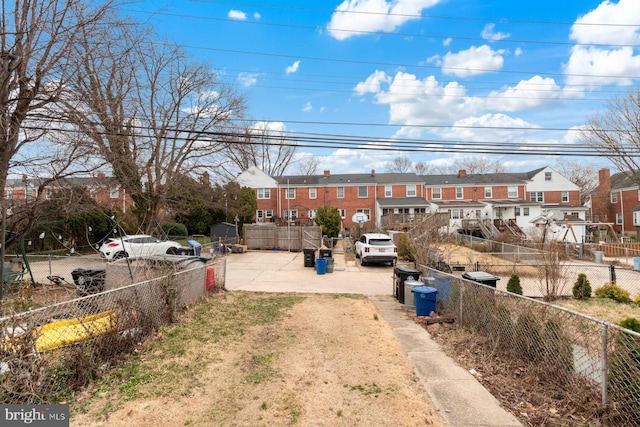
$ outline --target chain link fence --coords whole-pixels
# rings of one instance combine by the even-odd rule
[[[20,313],[5,314],[0,320],[0,401],[6,404],[39,403],[54,403],[64,401],[71,397],[72,392],[86,385],[131,352],[135,346],[160,327],[175,321],[177,314],[183,306],[194,302],[208,293],[224,289],[226,270],[226,257],[216,257],[205,265],[197,265],[134,284],[120,286],[97,293]]]
[[[454,315],[459,326],[483,337],[487,350],[500,360],[500,365],[510,373],[521,370],[530,374],[539,385],[548,386],[572,403],[589,406],[608,425],[640,426],[640,335],[612,324],[539,301],[503,291],[420,265],[425,276],[438,291],[437,304],[440,312]]]

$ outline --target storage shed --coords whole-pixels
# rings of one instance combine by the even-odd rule
[[[229,223],[225,222],[221,222],[210,227],[210,232],[211,242],[214,243],[220,242],[224,244],[233,244],[238,243],[238,237],[236,227],[234,224]]]

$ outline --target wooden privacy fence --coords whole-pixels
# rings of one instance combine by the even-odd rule
[[[604,252],[604,255],[608,257],[640,257],[640,243],[621,243],[617,244],[598,244],[594,247],[593,251],[600,251]]]
[[[322,230],[320,226],[279,226],[269,223],[263,224],[245,224],[243,228],[244,232],[244,242],[248,249],[286,250],[299,251],[306,247],[312,247],[316,249],[320,247],[322,243]]]

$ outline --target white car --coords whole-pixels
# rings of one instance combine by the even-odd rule
[[[102,257],[108,260],[112,260],[129,257],[142,257],[156,255],[175,254],[186,254],[187,250],[178,243],[174,241],[162,241],[150,235],[128,235],[126,236],[110,238],[100,247],[99,251]]]
[[[355,244],[355,256],[360,259],[360,262],[363,266],[370,263],[389,263],[394,266],[397,262],[398,250],[390,236],[384,234],[374,233],[369,233],[361,236],[359,240]]]

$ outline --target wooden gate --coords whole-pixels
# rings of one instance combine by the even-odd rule
[[[275,224],[268,223],[264,224],[245,224],[243,228],[244,236],[244,242],[248,249],[281,250],[300,251],[305,247],[312,247],[317,248],[321,245],[322,231],[320,226],[278,226]]]

